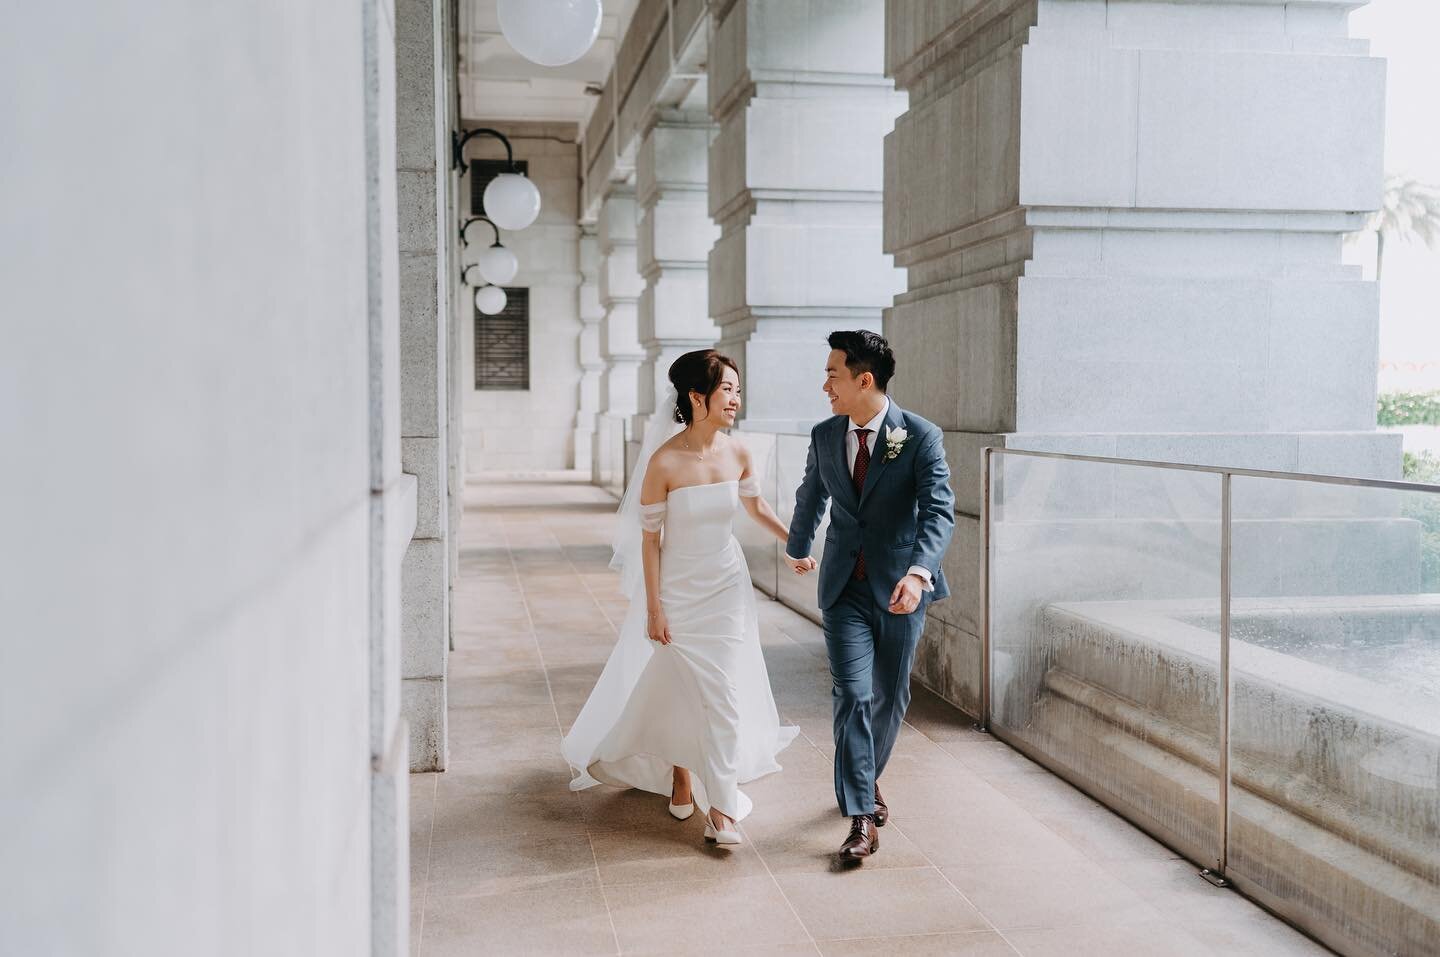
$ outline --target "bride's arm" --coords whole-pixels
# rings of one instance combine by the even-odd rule
[[[787,542],[789,534],[788,529],[781,521],[761,493],[756,479],[749,451],[742,446],[740,452],[743,469],[739,484],[741,501],[751,518],[782,542]]]
[[[668,489],[668,483],[663,468],[656,463],[652,457],[642,481],[640,500],[642,517],[642,534],[641,549],[647,612],[647,636],[663,645],[670,643],[671,637],[660,597],[660,562],[661,536]]]

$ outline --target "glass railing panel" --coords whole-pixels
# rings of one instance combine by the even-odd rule
[[[1219,618],[1221,587],[1221,478],[1218,474],[1114,463],[1056,459],[997,452],[991,457],[988,597],[993,731],[1194,860],[1213,866],[1220,860],[1219,796]]]
[[[1440,493],[1236,475],[1233,481],[1231,788],[1228,873],[1243,889],[1348,953],[1440,953]]]

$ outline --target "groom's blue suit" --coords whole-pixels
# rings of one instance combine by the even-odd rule
[[[928,604],[949,594],[941,562],[954,528],[954,501],[940,428],[890,402],[860,493],[856,493],[845,442],[852,423],[847,416],[833,416],[814,427],[803,479],[797,489],[786,552],[797,559],[809,555],[827,500],[832,504],[820,569],[818,592],[831,668],[835,747],[835,788],[841,811],[848,816],[873,813],[875,782],[888,760],[910,699],[909,679]],[[888,612],[892,590],[914,565],[929,571],[933,586],[911,615]],[[888,458],[887,432],[903,427],[908,434],[901,451]],[[857,561],[863,549],[865,577],[856,578]]]

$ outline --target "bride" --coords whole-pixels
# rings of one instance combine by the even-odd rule
[[[723,844],[741,843],[735,825],[753,806],[738,785],[781,769],[775,756],[793,740],[798,729],[780,724],[760,646],[752,584],[741,548],[731,529],[739,506],[783,543],[789,532],[761,496],[749,450],[720,430],[732,428],[741,403],[738,370],[733,360],[709,348],[688,353],[673,362],[668,375],[674,390],[649,424],[632,483],[621,504],[611,566],[621,571],[622,587],[632,602],[613,653],[563,744],[563,753],[577,774],[570,787],[577,790],[603,783],[669,796],[669,813],[684,821],[698,805],[706,815],[705,839]],[[790,563],[796,573],[806,574],[816,563],[810,558]]]

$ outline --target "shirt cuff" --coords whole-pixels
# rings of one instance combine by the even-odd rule
[[[921,578],[923,583],[923,590],[931,593],[934,589],[930,571],[922,566],[913,565],[908,568],[907,574],[916,576]]]
[[[804,559],[795,558],[788,553],[788,550],[785,554],[785,557],[792,562],[796,561],[800,561]]]

